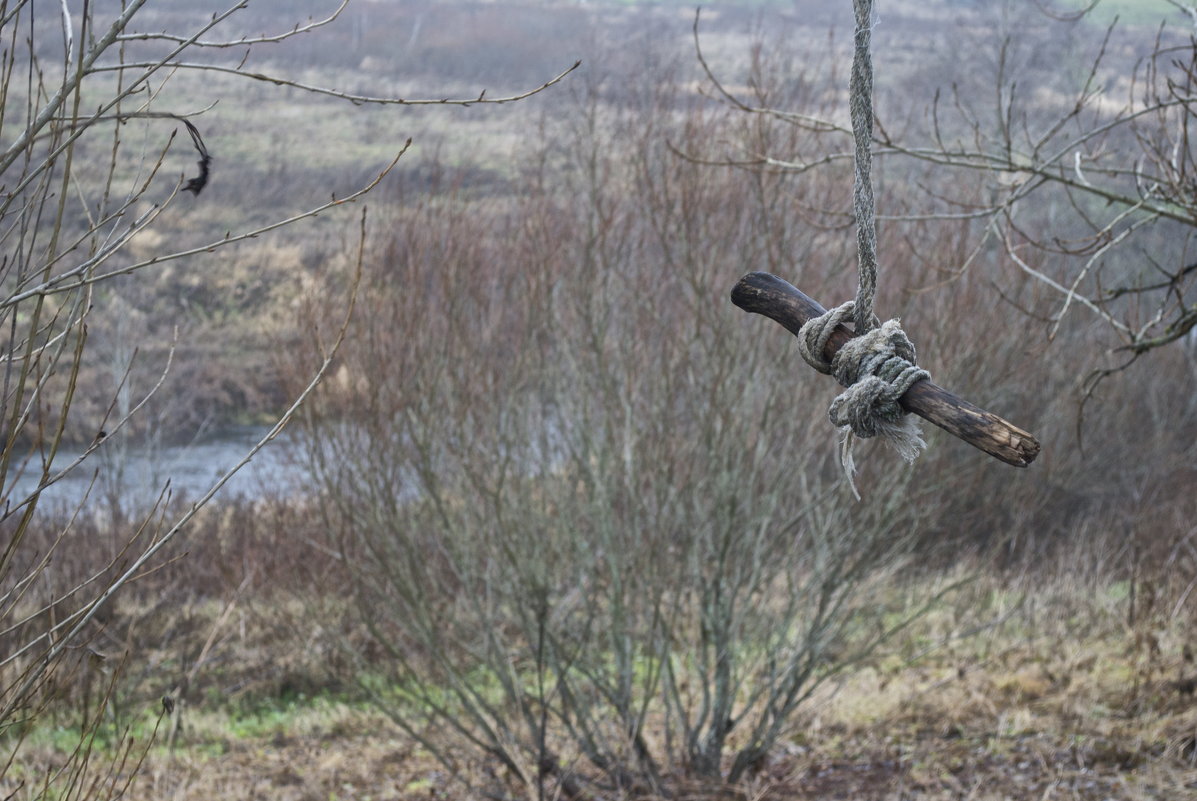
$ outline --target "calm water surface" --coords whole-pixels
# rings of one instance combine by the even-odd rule
[[[225,430],[189,444],[156,447],[135,442],[114,440],[105,443],[66,476],[44,490],[40,505],[75,506],[87,498],[89,506],[118,499],[126,511],[149,507],[168,485],[173,498],[189,501],[198,499],[222,476],[234,467],[269,430],[265,427],[241,427]],[[257,454],[229,480],[216,498],[227,500],[238,496],[250,499],[294,491],[302,471],[291,457],[289,444],[285,432]],[[36,487],[40,477],[40,460],[35,456],[21,476],[8,476],[2,496],[11,504],[19,503]],[[56,456],[51,469],[60,471],[79,457],[82,449],[62,449]]]

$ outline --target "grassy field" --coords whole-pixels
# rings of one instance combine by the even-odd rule
[[[1183,24],[1176,6],[1164,0],[1102,0],[1095,6],[1093,17],[1095,22],[1102,22],[1107,24],[1116,17],[1126,24],[1139,25],[1157,25],[1166,20],[1170,24]],[[1074,5],[1083,8],[1089,4],[1079,2]]]
[[[1127,583],[1081,582],[1068,575],[1045,581],[1042,576],[1025,582],[977,579],[949,603],[922,619],[869,663],[822,690],[797,719],[780,747],[735,796],[754,799],[977,799],[981,801],[1046,799],[1179,799],[1197,792],[1197,709],[1192,698],[1197,669],[1188,647],[1197,631],[1190,614],[1174,615],[1161,598],[1129,622],[1131,597]],[[159,733],[127,798],[193,800],[232,796],[280,799],[401,799],[469,797],[436,760],[347,687],[329,687],[327,674],[300,656],[277,658],[297,646],[279,635],[277,607],[247,598],[235,615],[222,621],[220,604],[190,610],[195,639],[173,643],[173,653],[196,652],[209,640],[207,662],[195,672],[190,698],[167,717],[152,697],[124,707],[119,725],[143,742],[156,725]],[[31,735],[25,762],[0,783],[7,792],[54,764],[60,748],[73,748],[78,730],[41,727]],[[106,720],[93,759],[100,765],[115,756]],[[706,798],[708,791],[697,784],[679,798]],[[225,685],[244,683],[247,677],[257,677],[231,696]],[[149,642],[164,635],[143,627],[141,634]],[[279,661],[290,669],[280,678]]]

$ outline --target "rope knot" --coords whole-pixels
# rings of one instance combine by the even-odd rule
[[[824,358],[824,349],[835,328],[853,317],[856,303],[849,301],[804,324],[799,332],[799,350],[805,361],[820,372],[833,375],[845,389],[831,404],[829,414],[831,421],[846,432],[842,460],[850,477],[854,470],[848,434],[863,438],[880,436],[909,463],[914,461],[925,446],[917,422],[900,407],[899,399],[916,382],[930,377],[929,371],[917,366],[915,348],[895,318],[852,338],[843,345],[830,362]]]

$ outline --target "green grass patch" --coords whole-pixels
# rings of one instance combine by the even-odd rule
[[[1162,20],[1172,24],[1186,24],[1187,20],[1179,10],[1165,0],[1100,0],[1088,17],[1091,21],[1105,25],[1109,24],[1116,16],[1121,23],[1128,25],[1158,25]],[[1084,8],[1089,4],[1078,0],[1072,0],[1072,5],[1078,8]]]

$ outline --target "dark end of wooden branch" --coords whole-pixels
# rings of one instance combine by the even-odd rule
[[[914,383],[898,401],[902,407],[1002,461],[1017,467],[1027,467],[1040,453],[1040,443],[1033,435],[998,416],[982,409],[927,380]],[[732,303],[745,311],[769,317],[797,336],[803,323],[826,312],[824,307],[784,280],[768,273],[754,272],[746,275],[738,281],[731,293]],[[841,325],[832,334],[825,349],[825,358],[830,360],[854,334]]]

